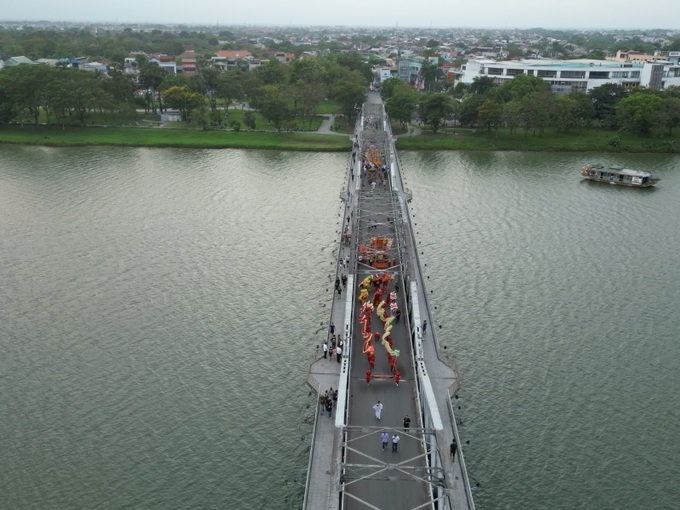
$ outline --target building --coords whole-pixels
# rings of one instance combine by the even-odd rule
[[[4,62],[4,67],[11,67],[20,65],[24,64],[31,65],[37,63],[27,57],[23,56],[18,56],[16,57],[11,57]]]
[[[380,83],[382,83],[386,80],[393,77],[399,77],[399,69],[395,66],[384,66],[379,69],[379,73]]]
[[[289,64],[295,59],[295,55],[293,53],[281,52],[276,52],[274,56],[280,63],[285,64]]]
[[[660,61],[664,61],[666,58],[666,52],[656,52],[650,55],[639,51],[628,51],[618,50],[615,57],[608,58],[608,60],[623,62],[635,62],[639,63]]]
[[[108,67],[104,63],[95,61],[94,62],[90,62],[80,65],[79,68],[80,70],[98,72],[102,74],[108,74]]]
[[[410,58],[404,58],[399,60],[398,65],[398,75],[401,80],[408,83],[414,84],[418,78],[424,59],[423,57],[412,57]]]
[[[160,54],[153,54],[149,61],[155,63],[170,74],[177,74],[177,70],[176,57],[172,55]]]
[[[658,89],[680,85],[680,64],[669,61],[649,62],[625,62],[584,59],[576,60],[561,60],[535,59],[512,61],[500,61],[480,58],[470,60],[462,66],[461,82],[469,85],[478,77],[485,76],[494,78],[495,82],[500,85],[520,74],[539,77],[548,82],[553,92],[559,94],[567,94],[573,92],[581,92],[585,93],[606,83],[615,83],[626,88],[647,87]]]
[[[247,70],[249,66],[245,60],[252,58],[252,54],[247,50],[222,50],[215,53],[215,56],[211,57],[211,65],[223,71],[228,71],[239,68]]]

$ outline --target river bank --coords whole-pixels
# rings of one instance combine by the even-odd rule
[[[72,127],[64,129],[54,126],[12,126],[0,128],[0,143],[54,146],[107,146],[201,148],[208,149],[231,148],[321,152],[345,152],[351,149],[350,135],[340,137],[336,131],[331,136],[321,131],[310,133],[278,133],[270,131],[205,131],[188,129],[121,127]],[[642,138],[614,131],[592,130],[577,132],[558,133],[548,130],[541,134],[516,132],[511,135],[508,130],[486,131],[456,128],[435,134],[426,130],[397,133],[397,150],[421,150],[431,151],[469,150],[624,153],[680,153],[680,135],[657,138]]]
[[[418,136],[410,136],[408,132],[398,136],[397,149],[402,150],[466,150],[566,152],[644,153],[680,153],[680,135],[657,138],[643,138],[616,131],[609,131],[598,129],[564,132],[559,133],[552,129],[540,134],[527,133],[517,130],[512,134],[506,129],[488,131],[465,128],[448,128],[445,132],[435,133],[423,130]]]
[[[320,133],[290,133],[235,131],[208,131],[166,128],[97,127],[62,128],[49,126],[5,127],[0,130],[0,143],[28,145],[39,145],[60,147],[77,146],[110,146],[196,148],[209,149],[231,148],[321,152],[348,152],[351,147],[349,136],[331,136]]]

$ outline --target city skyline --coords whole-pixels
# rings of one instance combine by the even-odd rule
[[[388,27],[525,29],[532,28],[583,30],[606,29],[634,30],[655,29],[680,30],[677,26],[667,26],[680,9],[670,0],[652,0],[641,9],[631,10],[623,9],[603,0],[576,0],[565,5],[554,4],[548,9],[536,0],[526,0],[511,3],[500,0],[489,0],[481,8],[475,3],[458,5],[442,0],[426,0],[414,6],[406,4],[394,4],[385,0],[366,2],[355,0],[314,4],[297,0],[282,2],[259,0],[233,6],[209,0],[195,0],[188,8],[186,3],[172,0],[160,3],[147,3],[122,0],[114,3],[98,4],[94,10],[91,3],[80,0],[69,0],[59,3],[38,0],[29,4],[17,3],[7,6],[2,12],[3,21],[42,21],[88,23],[147,23],[219,26],[251,25]]]

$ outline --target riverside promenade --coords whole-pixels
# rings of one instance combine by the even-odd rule
[[[335,324],[335,333],[344,340],[345,347],[340,361],[320,358],[311,365],[307,383],[321,395],[331,387],[338,390],[337,405],[330,418],[318,404],[309,462],[303,509],[475,509],[451,400],[459,381],[454,368],[440,359],[436,329],[430,314],[408,207],[410,192],[404,188],[393,139],[379,94],[370,92],[362,109],[353,139],[354,147],[348,166],[347,188],[341,193],[344,209],[338,253],[337,276],[347,275],[347,284],[340,295],[334,292],[329,323]],[[454,461],[450,459],[449,446],[454,438],[458,446]],[[380,419],[376,417],[373,406],[379,401],[384,405]],[[383,449],[380,438],[383,433],[390,435],[387,448]],[[398,447],[393,451],[393,436],[399,436]],[[403,426],[406,415],[410,420],[410,427]]]

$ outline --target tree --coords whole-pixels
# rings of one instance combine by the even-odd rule
[[[317,108],[326,96],[326,87],[321,81],[309,81],[299,80],[293,87],[293,96],[295,100],[296,108],[298,109],[302,122],[309,118],[310,128],[312,118]]]
[[[274,58],[256,68],[254,72],[257,77],[261,80],[264,85],[281,85],[287,82],[287,67],[282,64],[276,59]]]
[[[503,110],[502,105],[493,99],[487,98],[479,107],[477,113],[477,117],[480,124],[486,126],[487,130],[490,131],[492,127],[497,127],[501,120]]]
[[[288,73],[290,84],[298,84],[300,81],[317,83],[323,79],[323,70],[318,60],[310,58],[296,59],[290,64]]]
[[[453,111],[452,99],[446,93],[427,93],[422,99],[419,104],[418,110],[421,118],[424,123],[431,126],[434,133],[436,133],[441,125],[452,115]]]
[[[509,130],[511,136],[513,135],[515,130],[522,122],[522,106],[518,100],[514,100],[503,104],[502,113],[502,120],[504,124]]]
[[[469,87],[464,83],[459,81],[453,88],[454,89],[449,89],[449,93],[456,99],[462,99],[469,91]]]
[[[364,61],[362,56],[357,52],[350,52],[346,53],[342,53],[337,56],[337,61],[339,65],[352,71],[356,71],[360,77],[360,81],[367,86],[373,79],[373,73],[368,63]]]
[[[241,71],[234,69],[220,74],[217,79],[216,88],[216,96],[220,98],[224,101],[224,106],[226,112],[229,108],[232,102],[241,100],[244,96],[244,92],[242,82],[242,77],[243,75]]]
[[[522,125],[526,135],[532,129],[536,135],[536,129],[542,134],[549,124],[554,107],[554,95],[548,91],[534,91],[518,100],[521,106],[521,111]]]
[[[557,96],[554,98],[555,104],[555,108],[552,121],[558,132],[567,131],[578,126],[578,105],[575,99],[570,96]]]
[[[243,122],[249,129],[254,130],[256,126],[256,118],[255,114],[251,111],[246,111],[243,117]]]
[[[263,92],[263,96],[258,102],[258,109],[263,117],[273,125],[277,132],[281,132],[285,123],[293,117],[292,113],[283,97],[281,89],[276,85],[265,85]]]
[[[487,76],[478,76],[473,79],[473,82],[470,86],[470,93],[475,94],[483,95],[487,93],[492,89],[497,86],[493,77]]]
[[[382,82],[381,87],[380,94],[383,100],[383,101],[387,101],[396,91],[398,89],[405,87],[404,82],[400,78],[396,77],[391,77]]]
[[[339,105],[342,113],[345,117],[348,123],[351,123],[355,116],[361,104],[363,104],[365,95],[365,88],[357,82],[345,81],[335,86],[331,91],[331,96]]]
[[[219,81],[219,78],[221,74],[219,70],[213,67],[204,67],[206,66],[200,68],[198,76],[202,77],[202,88],[200,92],[204,93],[208,100],[210,107],[213,111],[217,109],[217,89]]]
[[[46,86],[59,70],[40,65],[20,65],[20,66],[4,68],[0,73],[0,90],[3,90],[6,97],[12,105],[12,109],[20,119],[23,112],[34,125],[38,125],[41,109],[44,99],[44,91]]]
[[[622,85],[611,83],[606,83],[589,91],[588,93],[594,108],[595,114],[595,118],[599,120],[605,128],[613,129],[618,127],[617,120],[616,107],[619,102],[628,95],[627,91]]]
[[[98,74],[77,70],[71,70],[70,72],[62,73],[67,79],[63,92],[66,96],[71,110],[74,111],[81,125],[85,125],[85,116],[88,111],[95,108],[98,88]]]
[[[438,63],[434,63],[428,60],[425,60],[422,65],[419,74],[420,78],[424,81],[426,90],[430,92],[441,89],[439,83],[443,77],[443,73]]]
[[[658,126],[664,124],[664,120],[662,115],[663,99],[655,95],[634,93],[628,97],[622,99],[618,104],[616,108],[616,115],[622,130],[628,131],[641,136],[647,136],[658,133]]]
[[[676,97],[664,97],[661,109],[661,118],[663,122],[668,129],[668,136],[672,135],[672,129],[680,125],[680,98]]]
[[[459,119],[462,125],[467,126],[474,126],[478,121],[478,109],[486,99],[485,95],[475,94],[470,94],[464,98],[460,104],[460,110]]]
[[[189,121],[189,112],[204,105],[206,101],[205,97],[201,94],[192,91],[186,86],[175,86],[167,89],[164,93],[166,103],[171,107],[180,110],[182,117],[185,121]]]
[[[405,129],[413,114],[416,110],[418,105],[418,93],[411,91],[408,92],[402,93],[393,96],[388,99],[385,104],[385,108],[390,117],[400,122]]]
[[[506,102],[514,99],[521,99],[533,92],[538,91],[550,91],[550,86],[546,81],[540,78],[523,74],[521,74],[507,81],[498,89],[501,96]]]
[[[576,120],[578,129],[589,128],[595,116],[595,112],[594,107],[587,94],[580,92],[573,92],[566,97],[571,98],[574,102]]]
[[[140,85],[145,89],[150,90],[149,98],[153,112],[156,113],[156,98],[157,94],[160,95],[159,88],[164,79],[168,76],[168,72],[162,68],[155,62],[148,62],[148,61],[141,64],[138,80]]]
[[[207,130],[210,125],[210,117],[207,107],[206,109],[205,102],[204,104],[194,109],[189,113],[188,120],[191,125],[198,127],[202,130]]]

